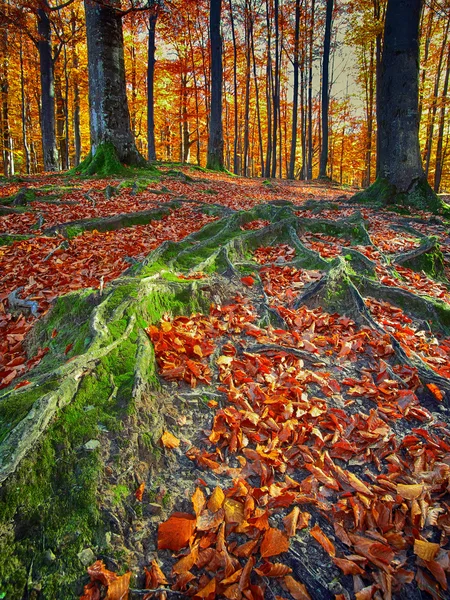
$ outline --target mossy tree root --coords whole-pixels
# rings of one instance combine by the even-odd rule
[[[448,212],[448,207],[433,191],[428,183],[425,176],[412,182],[410,187],[406,192],[397,190],[397,188],[386,179],[380,177],[368,188],[360,192],[353,196],[352,201],[359,203],[398,208],[410,208],[429,211],[436,213]]]
[[[177,201],[173,201],[161,207],[137,212],[120,214],[107,217],[101,217],[93,219],[83,219],[55,225],[44,230],[43,234],[48,236],[57,235],[62,235],[68,238],[72,238],[86,231],[91,231],[96,230],[100,232],[113,231],[123,228],[147,224],[154,220],[159,220],[170,214],[171,210],[178,208],[180,205]]]
[[[392,259],[392,263],[403,266],[418,272],[423,271],[432,277],[440,279],[445,278],[445,269],[444,258],[436,237],[425,238],[422,239],[419,247],[410,251],[398,254]]]

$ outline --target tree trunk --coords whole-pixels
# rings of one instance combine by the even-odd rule
[[[237,71],[237,52],[236,37],[234,20],[232,0],[229,0],[229,7],[231,28],[233,45],[233,72],[234,94],[234,146],[233,167],[233,171],[235,174],[239,174],[238,169],[238,154],[237,150],[238,142],[238,94]]]
[[[299,40],[300,18],[300,0],[295,0],[295,20],[294,43],[294,59],[293,63],[294,71],[293,94],[292,125],[290,158],[288,177],[290,179],[294,179],[296,154],[297,139],[298,109],[299,76]]]
[[[20,71],[21,105],[22,139],[24,150],[26,166],[26,173],[30,174],[31,171],[30,166],[30,152],[28,144],[27,135],[27,108],[25,94],[24,66],[23,63],[23,41],[21,35],[20,40],[19,54],[20,64]]]
[[[272,138],[271,131],[272,123],[272,81],[273,77],[272,72],[271,45],[271,35],[269,9],[269,4],[267,1],[266,6],[267,39],[267,53],[266,76],[266,93],[267,115],[267,145],[266,156],[265,177],[270,177],[272,146]]]
[[[249,138],[249,122],[250,100],[250,69],[251,63],[250,34],[252,15],[250,14],[251,8],[251,4],[246,0],[245,11],[245,48],[246,56],[245,79],[245,99],[244,122],[244,141],[243,164],[243,174],[246,178],[249,175],[248,170]]]
[[[154,84],[155,54],[156,47],[155,43],[156,25],[158,14],[155,10],[149,15],[148,36],[148,54],[147,77],[147,124],[148,146],[148,161],[156,161],[155,133],[154,130],[155,126],[154,121]]]
[[[277,156],[277,144],[278,122],[280,99],[279,53],[280,55],[279,48],[280,45],[279,40],[279,0],[275,0],[274,5],[275,38],[275,63],[273,87],[273,121],[272,144],[272,158],[271,177],[276,178]]]
[[[311,0],[311,19],[310,26],[309,49],[309,66],[308,89],[308,156],[307,179],[311,180],[313,176],[313,129],[312,112],[313,68],[313,49],[314,35],[315,13],[315,0]]]
[[[210,116],[208,145],[207,168],[217,170],[223,170],[224,166],[223,159],[223,141],[222,118],[222,42],[220,30],[221,10],[221,0],[210,0],[210,32],[211,54],[211,95]]]
[[[55,92],[56,114],[56,129],[58,153],[60,164],[60,169],[65,170],[68,168],[66,160],[66,142],[65,121],[64,102],[62,88],[61,73],[56,69],[55,78]]]
[[[3,158],[3,171],[5,176],[9,176],[13,174],[13,164],[12,147],[9,123],[9,87],[8,64],[8,28],[5,26],[2,33],[2,56],[0,78],[1,106],[1,122],[2,142],[3,150],[2,154]]]
[[[260,107],[259,94],[259,87],[258,83],[256,61],[254,40],[254,36],[253,25],[251,31],[251,45],[253,68],[253,72],[255,87],[256,103],[257,117],[258,129],[259,149],[260,153],[261,173],[261,177],[265,176],[264,175],[264,158],[263,143],[261,121]]]
[[[40,64],[41,94],[41,124],[44,167],[44,171],[56,171],[58,168],[58,160],[55,130],[55,101],[54,78],[54,68],[51,43],[51,26],[48,14],[44,9],[40,8],[37,12],[38,22],[38,32],[39,36],[38,45]]]
[[[450,69],[450,45],[449,45],[446,68],[443,92],[440,110],[438,136],[436,152],[436,161],[434,183],[434,190],[437,194],[439,192],[443,166],[443,144],[445,120],[446,108],[446,103],[449,85]]]
[[[89,94],[91,142],[91,155],[93,160],[101,145],[106,152],[113,149],[119,162],[136,166],[146,164],[143,158],[138,152],[130,125],[130,117],[126,92],[123,35],[121,17],[113,7],[95,3],[85,0],[86,27],[88,52]]]
[[[441,203],[433,192],[426,179],[422,164],[419,143],[418,97],[419,69],[419,28],[422,0],[388,0],[384,31],[384,46],[382,55],[378,123],[379,175],[375,183],[366,191],[356,196],[356,199],[374,199],[385,204],[405,204],[424,209],[437,210],[441,208]]]
[[[444,36],[441,45],[435,80],[432,101],[432,106],[431,115],[430,112],[427,125],[426,142],[424,154],[425,166],[425,173],[428,178],[433,142],[433,136],[436,117],[439,92],[439,85],[441,76],[444,57],[448,36],[450,24],[450,20],[448,20],[445,26]]]
[[[327,0],[326,17],[323,60],[322,71],[322,141],[320,161],[319,177],[327,177],[328,149],[328,135],[329,91],[329,63],[331,40],[331,28],[333,9],[333,0]]]

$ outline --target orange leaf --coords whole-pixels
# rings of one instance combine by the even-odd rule
[[[426,541],[422,540],[418,540],[416,539],[414,543],[414,554],[421,558],[422,560],[429,561],[433,561],[440,547],[439,544]]]
[[[104,585],[107,586],[118,577],[116,573],[107,570],[102,560],[97,560],[94,564],[87,568],[87,571],[90,576],[92,581],[98,581]]]
[[[71,343],[67,345],[65,350],[64,354],[67,355],[73,347],[73,344]]]
[[[261,544],[260,553],[263,558],[266,557],[275,556],[284,552],[288,551],[289,547],[289,541],[286,535],[282,532],[277,529],[273,528],[269,528],[265,533]]]
[[[182,574],[189,571],[194,565],[198,558],[199,553],[198,548],[197,542],[192,549],[187,555],[183,557],[173,566],[172,571],[177,574]]]
[[[191,499],[193,504],[194,509],[194,513],[195,511],[197,517],[199,516],[205,507],[206,503],[206,500],[203,491],[198,487],[197,487]]]
[[[142,502],[144,490],[145,490],[145,482],[142,482],[136,490],[135,492],[135,496],[137,500],[137,501]]]
[[[195,594],[194,598],[204,598],[208,600],[215,598],[216,594],[216,580],[214,576],[203,589],[199,591]]]
[[[210,512],[214,513],[218,511],[223,505],[225,498],[225,496],[221,488],[217,486],[214,490],[207,503],[207,506]]]
[[[161,440],[160,440],[163,446],[169,449],[173,449],[179,446],[181,441],[172,434],[170,432],[164,431],[162,437],[161,435]]]
[[[283,577],[287,575],[292,572],[291,568],[281,563],[275,563],[266,562],[262,566],[255,570],[259,575],[269,577]]]
[[[288,575],[284,577],[284,582],[287,588],[294,600],[311,600],[311,596],[309,594],[305,585],[301,583],[296,581],[292,576]]]
[[[335,557],[335,547],[331,541],[324,533],[321,529],[319,525],[316,524],[310,531],[311,534],[330,556]]]
[[[397,484],[397,494],[403,498],[412,500],[418,498],[422,494],[424,485],[420,484]]]
[[[149,569],[145,568],[145,582],[146,588],[155,588],[162,584],[162,585],[167,584],[167,580],[164,574],[155,559],[153,559]]]
[[[250,276],[246,276],[241,278],[241,282],[245,285],[250,287],[253,286],[254,282],[255,282],[254,278]]]
[[[440,389],[439,390],[438,386],[432,383],[425,384],[431,392],[438,401],[442,401],[444,397],[444,395]]]
[[[227,524],[233,523],[235,524],[239,524],[243,523],[244,519],[244,505],[240,502],[236,500],[230,498],[226,498],[223,505],[224,510],[225,514],[225,520]]]
[[[106,595],[105,600],[127,600],[129,595],[129,586],[130,582],[131,572],[128,572],[111,582]]]
[[[195,522],[196,520],[194,516],[186,513],[173,513],[168,520],[159,525],[158,534],[158,549],[169,549],[177,552],[187,545],[195,529]]]
[[[363,575],[365,572],[361,567],[351,560],[334,557],[332,559],[335,565],[339,567],[345,575]]]
[[[284,523],[287,535],[290,537],[294,536],[297,528],[297,524],[300,512],[299,506],[295,506],[291,512],[283,519],[283,523]]]

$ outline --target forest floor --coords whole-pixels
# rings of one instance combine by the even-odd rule
[[[446,597],[450,567],[450,225],[441,217],[421,213],[395,212],[351,202],[353,191],[337,186],[239,178],[176,165],[161,165],[157,170],[123,179],[93,179],[56,175],[0,181],[0,598],[172,598],[383,600]]]

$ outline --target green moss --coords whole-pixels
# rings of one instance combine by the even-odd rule
[[[58,383],[55,379],[45,383],[42,387],[29,387],[23,388],[21,392],[11,395],[7,393],[0,397],[0,444],[8,434],[29,412],[35,401],[51,390],[56,389]]]
[[[445,272],[445,260],[436,238],[425,238],[421,240],[421,246],[423,246],[434,242],[434,245],[431,246],[429,250],[417,256],[412,256],[409,260],[402,261],[401,265],[418,272],[424,272],[432,278],[434,279],[446,281]]]
[[[128,168],[122,165],[117,156],[116,151],[112,143],[107,142],[99,145],[94,156],[91,150],[86,158],[76,167],[67,172],[70,175],[77,175],[79,174],[87,176],[97,175],[102,177],[115,176],[121,176],[125,177],[129,176],[130,172]]]
[[[12,234],[0,234],[0,246],[3,246],[12,245],[13,243],[23,241],[31,238],[32,236],[28,235]]]
[[[407,193],[397,191],[397,188],[386,179],[379,177],[369,188],[353,196],[352,200],[356,202],[372,204],[382,206],[410,207],[421,210],[429,211],[436,213],[446,209],[446,206],[432,190],[425,177],[415,182]]]
[[[133,331],[130,337],[126,339],[108,355],[100,360],[95,371],[85,376],[72,403],[61,411],[57,419],[50,427],[33,454],[24,460],[16,474],[10,477],[0,490],[0,532],[12,522],[16,523],[14,533],[0,537],[0,590],[12,598],[21,598],[28,580],[30,564],[33,564],[31,577],[42,586],[41,598],[47,599],[75,597],[79,592],[74,587],[84,569],[76,555],[85,547],[99,548],[104,537],[103,528],[97,497],[97,485],[101,478],[102,466],[98,450],[90,451],[83,449],[87,441],[98,438],[103,430],[120,432],[125,417],[130,411],[132,386],[134,375],[137,333]],[[49,565],[44,553],[50,549],[57,556],[56,560]],[[23,398],[30,404],[33,400],[33,390]],[[124,324],[120,321],[114,334],[121,330]]]
[[[113,504],[118,505],[122,504],[123,500],[127,498],[131,493],[128,487],[124,485],[119,484],[114,487],[113,492],[114,499],[113,500]]]
[[[34,356],[41,348],[49,348],[49,350],[33,373],[43,373],[66,361],[70,357],[80,354],[86,351],[92,341],[89,322],[93,308],[98,304],[99,298],[91,288],[70,293],[58,298],[52,309],[44,318],[39,320],[27,342],[27,348],[29,356]],[[66,354],[67,347],[72,344],[71,350]],[[71,318],[66,318],[70,312]]]

